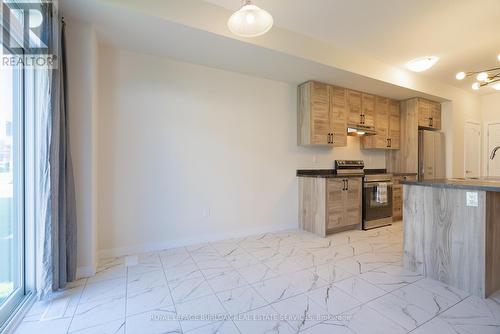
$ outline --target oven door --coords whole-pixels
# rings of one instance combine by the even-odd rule
[[[393,213],[392,212],[392,189],[393,183],[391,182],[384,183],[387,185],[387,201],[383,203],[377,202],[377,192],[379,184],[378,182],[365,182],[363,189],[363,220],[368,221],[376,220],[385,218],[392,217]]]

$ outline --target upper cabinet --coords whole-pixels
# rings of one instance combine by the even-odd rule
[[[363,93],[362,96],[362,122],[361,124],[368,127],[373,127],[375,123],[375,96]]]
[[[441,130],[441,103],[432,101],[421,98],[416,99],[417,103],[418,113],[418,127],[433,130]]]
[[[311,81],[303,84],[298,87],[298,145],[316,145],[347,146],[346,113],[346,89],[325,84],[319,82]]]
[[[348,119],[347,123],[351,125],[361,125],[370,127],[374,126],[375,120],[375,97],[372,95],[359,92],[351,90],[347,90],[347,109]]]
[[[400,118],[399,101],[377,96],[374,99],[374,123],[376,135],[362,137],[361,142],[361,147],[364,149],[400,149]]]
[[[400,149],[401,135],[401,119],[400,106],[400,102],[396,100],[389,99],[388,105],[389,109],[388,135],[389,143],[389,148],[394,149]]]

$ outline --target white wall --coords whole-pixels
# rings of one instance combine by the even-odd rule
[[[99,157],[98,161],[99,193],[99,248],[104,256],[125,253],[248,233],[297,226],[297,180],[295,174],[297,168],[332,168],[333,159],[365,159],[368,168],[385,168],[385,152],[360,151],[358,138],[349,138],[347,148],[305,148],[296,146],[296,85],[252,77],[230,72],[99,46]]]
[[[95,271],[97,260],[97,224],[95,204],[97,197],[95,186],[96,169],[95,164],[97,138],[95,128],[95,117],[97,98],[97,42],[95,32],[91,25],[66,17],[67,25],[68,97],[68,104],[70,135],[70,143],[75,179],[77,214],[77,276],[80,277],[92,275]]]
[[[500,123],[500,93],[495,93],[481,96],[481,111],[483,122],[483,139],[484,137],[483,146],[483,171],[484,175],[487,175],[487,165],[489,157],[490,152],[488,152],[488,137],[487,139],[488,124],[493,123]]]

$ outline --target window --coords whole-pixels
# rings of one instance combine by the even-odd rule
[[[25,256],[24,219],[24,101],[23,67],[0,66],[0,73],[0,328],[20,303],[26,294],[25,287],[25,269],[24,260]],[[2,45],[0,56],[3,55],[5,45]]]

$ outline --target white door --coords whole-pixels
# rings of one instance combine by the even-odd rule
[[[493,124],[488,124],[488,157],[487,155],[488,162],[488,176],[500,177],[500,149],[498,150],[496,155],[493,160],[490,159],[490,155],[495,147],[500,146],[500,123]]]
[[[467,178],[475,178],[480,176],[481,160],[481,128],[480,124],[474,123],[466,123],[464,131],[464,168],[464,176]]]

